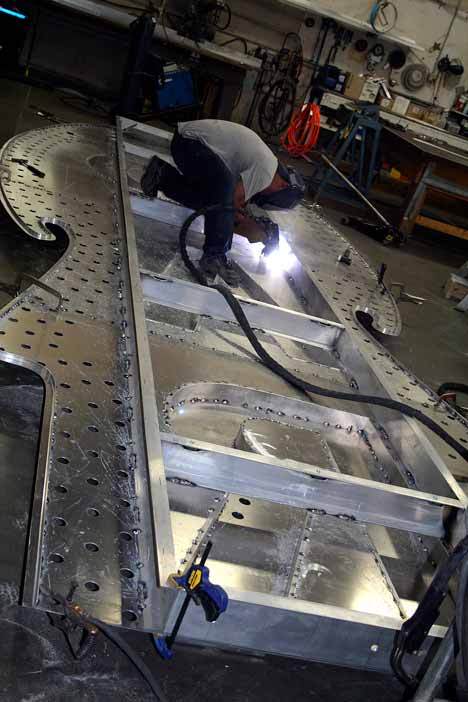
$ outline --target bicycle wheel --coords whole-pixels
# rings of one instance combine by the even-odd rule
[[[259,124],[262,132],[270,136],[276,136],[286,129],[290,122],[293,113],[296,96],[296,87],[295,83],[287,79],[282,79],[273,83],[262,99],[259,106]]]

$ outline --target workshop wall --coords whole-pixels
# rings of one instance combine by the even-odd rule
[[[234,16],[229,30],[253,42],[279,49],[285,33],[289,31],[297,31],[303,40],[305,57],[310,56],[316,36],[319,30],[321,18],[313,13],[313,2],[309,15],[316,18],[315,28],[309,29],[303,23],[305,13],[280,5],[276,0],[251,2],[244,0],[230,0]],[[407,50],[407,66],[411,63],[425,63],[432,73],[439,57],[439,48],[443,43],[454,13],[457,0],[411,0],[394,0],[398,10],[398,16],[395,33],[413,40],[425,50]],[[446,78],[438,76],[435,81],[412,93],[407,91],[400,82],[401,71],[390,71],[383,62],[375,72],[375,76],[390,78],[397,82],[395,90],[411,97],[438,104],[445,108],[451,107],[456,97],[456,88],[462,89],[468,82],[468,43],[466,39],[468,27],[468,1],[464,0],[441,55],[448,55],[452,58],[459,58],[466,68],[466,72],[460,79],[453,76]],[[358,0],[321,0],[321,7],[330,9],[332,14],[339,13],[355,20],[368,21],[373,2]],[[339,52],[334,63],[341,68],[359,74],[366,70],[365,55],[356,54],[351,43],[350,48]],[[377,37],[355,30],[353,39],[366,38],[371,48],[378,41],[384,45],[387,53],[397,46],[382,35]],[[331,36],[324,47],[322,61],[326,58],[333,41]],[[309,73],[305,70],[301,87],[306,87]],[[299,89],[298,95],[302,96],[303,90]]]
[[[310,56],[322,19],[313,13],[314,2],[310,1],[310,12],[287,7],[277,0],[228,0],[233,12],[232,22],[227,32],[218,34],[216,40],[219,44],[228,41],[235,35],[243,37],[247,42],[249,51],[254,51],[258,45],[278,51],[287,32],[298,32],[303,40],[305,59]],[[436,64],[457,4],[457,0],[392,0],[399,11],[394,32],[415,41],[423,50],[407,50],[407,64],[423,62],[432,72]],[[375,72],[376,76],[396,80],[395,91],[413,98],[435,103],[445,108],[451,107],[455,100],[457,91],[461,92],[468,83],[468,43],[466,39],[468,27],[468,0],[462,0],[461,7],[441,55],[448,55],[452,58],[459,58],[466,68],[466,73],[460,78],[435,76],[436,80],[417,91],[410,93],[400,83],[401,71],[392,71],[385,67],[385,60]],[[377,41],[383,44],[387,53],[396,46],[383,35],[377,37],[355,30],[352,44],[343,51],[339,51],[334,63],[345,70],[360,74],[366,70],[365,55],[358,55],[352,47],[358,38],[367,38],[370,49]],[[373,0],[321,0],[320,6],[325,9],[329,8],[332,15],[341,14],[355,20],[368,21]],[[254,82],[254,76],[249,76],[237,112],[237,118],[242,119]],[[298,91],[298,99],[303,98],[311,74],[306,65]],[[167,9],[180,9],[182,0],[166,0]],[[307,28],[303,22],[306,15],[315,17],[316,22],[314,28]],[[324,61],[334,40],[330,35],[324,48],[321,61]],[[132,6],[144,8],[148,6],[147,0],[131,0]],[[243,50],[241,42],[232,43],[232,49]],[[162,4],[159,0],[155,0],[155,5]]]
[[[266,0],[258,0],[254,2],[247,0],[228,0],[234,15],[229,30],[231,32],[243,36],[247,42],[276,50],[280,48],[286,33],[291,32],[299,32],[303,21],[303,13],[284,8],[277,3]]]
[[[269,0],[258,0],[254,4],[248,0],[234,0],[230,3],[233,13],[233,18],[228,31],[234,35],[242,36],[246,40],[249,52],[253,52],[259,46],[276,53],[282,46],[285,36],[289,32],[300,33],[304,18],[303,12],[291,11],[285,12],[283,7]],[[254,71],[247,74],[241,96],[232,117],[234,121],[245,123],[254,95],[258,73]],[[310,72],[306,70],[303,74],[298,91],[298,94],[302,99],[310,79]],[[218,34],[216,41],[220,43],[229,40],[229,36]],[[243,51],[242,44],[237,42],[232,44],[232,48]],[[255,119],[251,126],[256,129],[258,125]]]
[[[456,0],[441,2],[437,0],[393,0],[398,10],[398,17],[394,32],[399,35],[412,39],[426,51],[408,51],[408,64],[421,62],[426,64],[431,72],[439,57],[439,51],[435,45],[443,43],[452,19],[456,5]],[[458,85],[465,86],[468,81],[468,44],[466,40],[468,25],[467,2],[464,2],[453,25],[442,55],[448,54],[451,58],[459,58],[464,65],[466,72],[460,79],[452,77],[428,85],[416,92],[410,93],[400,85],[395,86],[398,91],[413,97],[432,102],[434,98],[437,103],[446,108],[451,106],[455,98],[455,90]],[[368,21],[372,2],[362,2],[362,0],[321,0],[321,6],[359,20]],[[355,52],[351,49],[338,56],[337,65],[353,72],[363,71],[363,63],[356,60]],[[381,40],[387,50],[391,50],[395,45],[388,41],[381,34],[376,41]],[[383,69],[376,71],[376,75],[389,77],[390,71]],[[399,82],[400,71],[393,71],[391,77]],[[360,37],[356,31],[355,38]]]

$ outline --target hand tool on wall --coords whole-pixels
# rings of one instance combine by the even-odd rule
[[[373,73],[377,67],[384,61],[385,54],[385,50],[384,46],[380,43],[376,43],[370,50],[367,55],[367,68],[369,72]]]
[[[393,29],[398,19],[398,12],[395,4],[389,0],[377,0],[372,7],[369,21],[375,31],[379,33],[387,33]]]
[[[341,51],[345,50],[352,40],[354,35],[353,32],[342,27],[338,26],[334,28],[334,41],[330,49],[327,57],[326,64],[333,64],[336,59],[338,51],[341,50]]]
[[[311,56],[311,61],[313,65],[313,69],[311,79],[311,85],[313,85],[317,77],[320,67],[321,58],[326,42],[328,36],[331,31],[337,32],[338,26],[335,20],[328,18],[323,18],[321,24]]]

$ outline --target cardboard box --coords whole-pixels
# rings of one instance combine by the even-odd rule
[[[380,83],[375,82],[371,79],[367,79],[362,89],[361,94],[359,99],[366,102],[375,103],[380,87]]]
[[[359,100],[364,86],[366,82],[366,78],[350,73],[348,78],[344,92],[345,96],[351,99]]]
[[[392,111],[397,114],[404,115],[406,114],[408,109],[410,105],[410,100],[401,96],[396,96],[394,100]]]
[[[453,300],[458,302],[463,300],[468,294],[468,280],[459,276],[455,274],[451,274],[446,284],[445,289],[445,297],[448,299]]]
[[[392,110],[393,104],[393,99],[390,99],[383,96],[380,96],[378,100],[378,104],[384,109],[390,111]]]
[[[442,126],[444,118],[443,111],[439,108],[435,108],[427,107],[424,112],[423,120],[428,123],[435,126]]]
[[[364,101],[372,103],[375,103],[377,96],[379,92],[380,84],[371,78],[367,78],[353,74],[350,74],[348,78],[344,92],[345,96],[351,99]]]
[[[406,112],[406,116],[414,118],[414,119],[423,120],[425,109],[423,106],[415,104],[416,103],[410,103],[410,104]]]

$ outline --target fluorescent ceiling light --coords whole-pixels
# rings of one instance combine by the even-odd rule
[[[27,17],[26,15],[22,13],[17,11],[11,10],[2,6],[0,6],[0,13],[2,13],[15,17],[19,19],[26,19]]]

